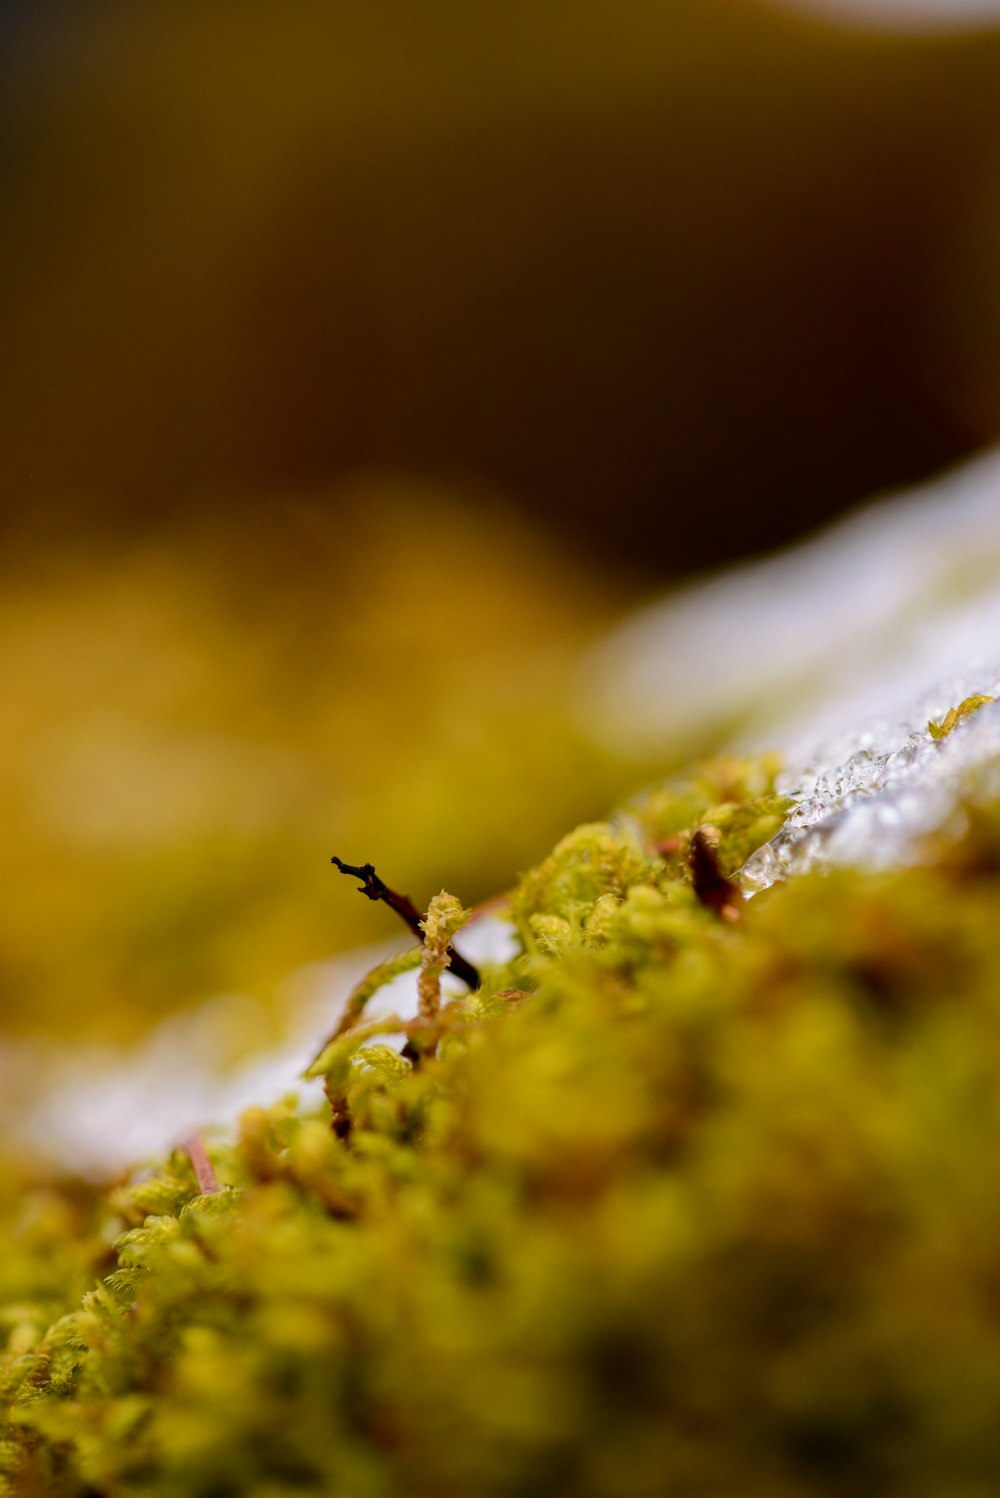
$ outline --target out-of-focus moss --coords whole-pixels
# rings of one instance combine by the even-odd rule
[[[222,1191],[202,1197],[183,1154],[82,1207],[54,1193],[56,1227],[11,1232],[5,1266],[2,1466],[12,1493],[143,1493],[168,1498],[305,1493],[448,1498],[565,1494],[589,1498],[661,1498],[661,1494],[809,1498],[814,1494],[993,1495],[1000,1462],[1000,1278],[1000,953],[994,931],[1000,892],[1000,810],[970,805],[966,833],[928,849],[928,865],[893,873],[807,875],[748,901],[740,924],[725,924],[695,898],[679,848],[711,816],[728,862],[777,814],[767,766],[714,765],[673,790],[641,797],[618,822],[581,827],[521,881],[511,901],[522,950],[432,1019],[437,1044],[406,1059],[386,1042],[410,1021],[358,1019],[319,1062],[350,1126],[335,1135],[326,1108],[284,1103],[244,1114],[238,1138],[209,1146]]]
[[[616,584],[566,560],[552,544],[498,508],[471,505],[453,492],[371,476],[343,491],[343,516],[305,500],[279,507],[271,520],[192,524],[100,546],[93,537],[10,559],[0,604],[0,664],[8,681],[0,727],[0,884],[0,1006],[9,1028],[110,1041],[133,1037],[167,1010],[218,994],[253,994],[265,1006],[290,970],[383,934],[383,916],[333,887],[328,856],[377,856],[396,882],[422,902],[448,878],[472,904],[542,855],[563,829],[624,791],[626,770],[590,744],[570,719],[568,682],[578,655],[621,603]]]

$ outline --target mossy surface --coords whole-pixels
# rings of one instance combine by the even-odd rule
[[[765,766],[716,765],[638,800],[615,822],[578,828],[518,884],[510,904],[522,950],[509,964],[485,971],[481,991],[408,1021],[358,1022],[324,1050],[320,1066],[342,1127],[331,1130],[329,1105],[287,1102],[243,1115],[236,1138],[207,1143],[222,1189],[201,1196],[185,1153],[92,1199],[68,1187],[7,1184],[1,1317],[8,1331],[0,1460],[11,1493],[287,1498],[300,1493],[400,1498],[661,1498],[661,1494],[805,1498],[813,1494],[993,1495],[1000,1457],[1000,953],[1000,808],[978,807],[963,838],[929,849],[927,866],[889,874],[805,876],[746,902],[739,922],[724,922],[695,897],[683,856],[694,829],[711,820],[727,873],[782,813]],[[387,1042],[405,1027],[411,1060]]]

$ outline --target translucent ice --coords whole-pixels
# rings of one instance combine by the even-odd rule
[[[905,864],[919,857],[921,841],[959,815],[973,773],[1000,761],[1000,701],[991,702],[960,719],[946,737],[935,738],[928,726],[971,695],[1000,696],[1000,662],[971,675],[952,679],[914,700],[905,712],[870,718],[825,744],[784,777],[780,787],[794,804],[779,834],[750,857],[739,874],[745,893],[754,894],[783,878],[813,868],[847,864],[874,868]]]

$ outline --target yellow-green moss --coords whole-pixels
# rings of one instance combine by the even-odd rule
[[[678,788],[641,797],[618,822],[579,828],[519,884],[511,903],[522,952],[433,1018],[437,1048],[406,1062],[380,1033],[401,1023],[377,1021],[336,1039],[321,1062],[351,1121],[343,1138],[331,1132],[326,1104],[249,1110],[236,1139],[208,1146],[223,1190],[200,1197],[185,1155],[88,1202],[51,1186],[18,1226],[17,1191],[9,1188],[3,1324],[9,1328],[0,1463],[13,1493],[218,1498],[316,1493],[361,1498],[662,1498],[662,1494],[802,1498],[822,1494],[993,1495],[1000,1463],[1000,1172],[1000,945],[1000,810],[979,807],[963,840],[935,847],[928,866],[895,873],[806,876],[749,901],[742,923],[728,926],[697,902],[683,868],[683,839],[710,816],[729,864],[779,815],[766,767],[711,766]]]
[[[939,740],[947,737],[961,720],[994,700],[992,696],[979,694],[966,697],[956,706],[950,709],[941,721],[928,721],[927,727],[932,739]]]

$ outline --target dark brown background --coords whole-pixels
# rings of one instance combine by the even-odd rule
[[[82,7],[40,3],[9,14],[4,42],[0,319],[0,502],[7,527],[151,523],[191,507],[280,515],[287,498],[370,468],[454,480],[470,499],[493,490],[551,522],[564,542],[656,580],[775,544],[881,487],[913,481],[996,435],[1000,417],[1000,35],[885,37],[792,20],[742,0],[479,0],[284,0],[155,5],[130,2]]]

